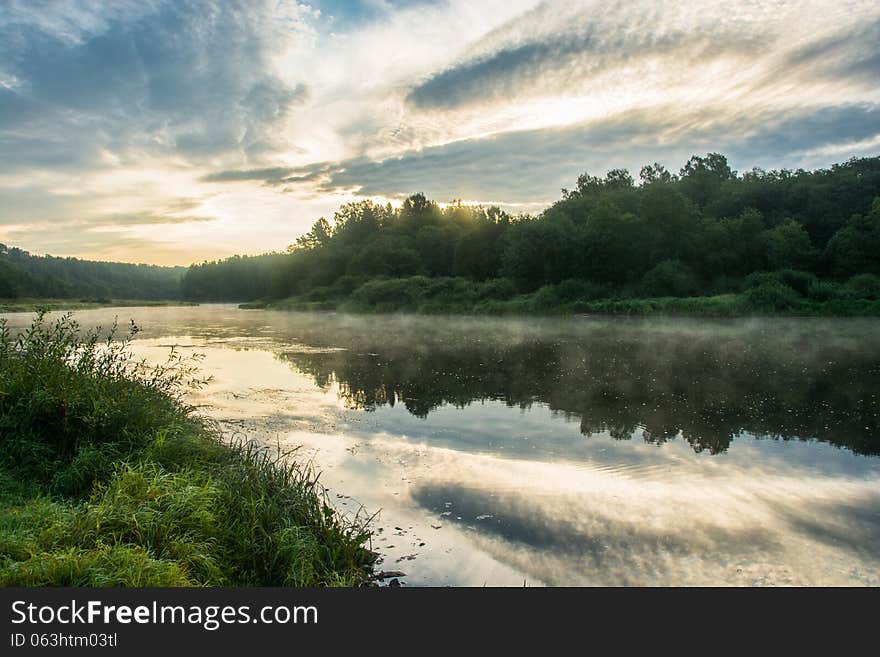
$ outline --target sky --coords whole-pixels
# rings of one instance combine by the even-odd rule
[[[35,253],[158,264],[186,264],[233,255],[282,250],[323,215],[329,219],[342,203],[365,199],[396,203],[416,191],[436,200],[500,205],[512,212],[540,213],[584,172],[598,175],[621,166],[636,174],[642,165],[657,161],[676,172],[693,153],[724,152],[735,169],[819,168],[854,157],[880,155],[880,5],[874,0],[573,1],[539,0],[316,0],[308,4],[289,0],[0,0],[0,241]]]

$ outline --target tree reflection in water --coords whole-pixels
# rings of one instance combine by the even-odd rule
[[[299,337],[309,344],[325,343],[345,349],[329,351],[289,351],[281,355],[324,387],[335,381],[348,407],[369,410],[401,402],[411,414],[423,418],[442,405],[462,407],[477,401],[496,400],[525,409],[538,401],[572,418],[578,418],[583,435],[605,432],[622,441],[638,436],[651,443],[662,443],[680,436],[698,452],[722,454],[741,433],[779,439],[821,440],[862,454],[880,454],[880,400],[880,341],[872,322],[828,320],[754,320],[730,322],[592,320],[570,321],[400,319],[376,317],[339,325],[321,334],[303,324]]]

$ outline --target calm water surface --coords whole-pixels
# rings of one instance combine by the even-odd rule
[[[405,571],[407,585],[679,585],[880,584],[880,322],[865,320],[750,320],[498,319],[374,317],[239,310],[226,304],[196,307],[103,309],[76,313],[84,326],[134,318],[141,327],[135,349],[152,360],[163,360],[171,346],[206,355],[201,368],[214,380],[191,399],[228,431],[283,449],[299,446],[299,458],[313,460],[334,503],[345,513],[377,512],[373,548],[384,554],[383,569]],[[30,322],[27,314],[6,315],[15,326]]]

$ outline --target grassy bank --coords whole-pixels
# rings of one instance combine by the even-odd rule
[[[167,364],[153,369],[131,357],[128,340],[100,339],[98,332],[82,333],[68,315],[49,325],[39,314],[30,329],[16,339],[0,322],[0,585],[147,586],[269,586],[356,585],[366,581],[376,556],[363,546],[370,536],[364,521],[344,519],[328,504],[314,474],[251,444],[225,444],[216,428],[194,414],[181,397],[193,378],[193,363],[172,354]]]
[[[36,312],[40,310],[77,310],[108,307],[181,306],[188,306],[199,305],[193,302],[174,300],[134,300],[100,299],[47,299],[25,298],[23,299],[0,299],[0,312]]]
[[[478,283],[461,278],[439,278],[418,277],[390,279],[375,279],[354,285],[320,288],[300,297],[242,304],[243,309],[266,308],[297,310],[336,310],[359,313],[380,312],[413,312],[425,314],[550,315],[559,314],[649,315],[653,314],[724,317],[758,315],[829,316],[880,316],[880,277],[864,274],[842,282],[820,280],[811,274],[792,270],[753,274],[734,287],[719,285],[719,293],[707,296],[642,296],[639,289],[612,290],[589,281],[569,280],[524,294],[518,293],[513,283],[505,278]]]

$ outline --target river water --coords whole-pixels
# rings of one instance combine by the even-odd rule
[[[372,547],[383,555],[382,569],[403,571],[405,585],[880,585],[880,321],[870,320],[786,319],[758,320],[500,319],[346,315],[238,309],[230,304],[193,307],[125,308],[76,312],[83,326],[135,320],[142,330],[134,343],[136,352],[158,363],[175,344],[182,353],[204,353],[201,369],[213,380],[190,399],[230,435],[296,451],[296,458],[314,463],[334,505],[346,514],[375,514]],[[30,322],[27,314],[9,314],[13,327]]]

